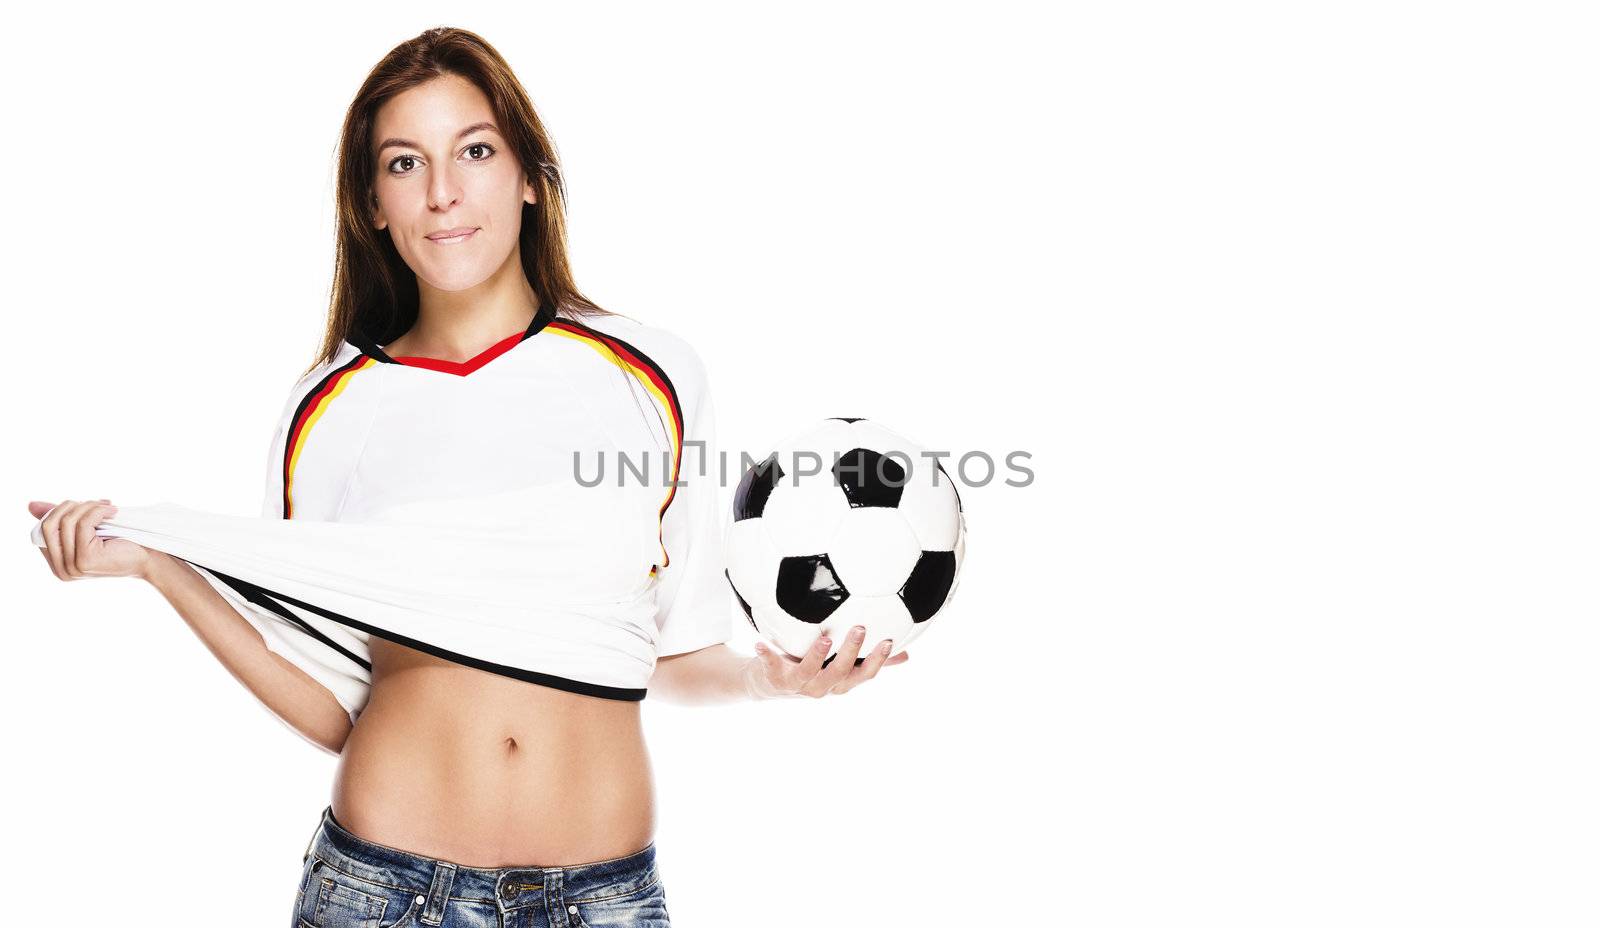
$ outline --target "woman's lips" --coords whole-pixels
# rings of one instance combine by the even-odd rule
[[[473,229],[464,233],[455,236],[443,237],[428,236],[428,240],[440,244],[456,244],[467,240],[476,233],[477,229]]]

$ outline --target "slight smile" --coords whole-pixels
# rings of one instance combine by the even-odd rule
[[[465,241],[475,234],[478,229],[474,228],[454,235],[437,234],[426,236],[431,241],[440,244],[453,244]]]

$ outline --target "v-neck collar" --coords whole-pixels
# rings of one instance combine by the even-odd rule
[[[391,357],[358,327],[347,340],[364,354],[380,362],[421,368],[463,376],[469,375],[540,331],[555,318],[555,312],[542,300],[533,319],[523,332],[509,336],[490,346],[468,360],[460,362],[414,356]]]

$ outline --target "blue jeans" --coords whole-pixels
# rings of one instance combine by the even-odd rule
[[[664,889],[656,866],[654,841],[630,856],[566,867],[512,867],[488,869],[464,866],[373,843],[351,834],[334,819],[330,806],[325,811],[308,847],[295,904],[294,928],[550,928],[670,928]]]

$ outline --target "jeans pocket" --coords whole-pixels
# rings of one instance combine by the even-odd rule
[[[670,922],[666,906],[666,897],[663,883],[658,876],[643,887],[613,895],[595,894],[587,898],[566,900],[569,913],[569,923],[575,928],[669,928]]]
[[[377,882],[342,871],[329,862],[313,855],[297,899],[296,928],[400,928],[416,924],[426,901],[423,894],[397,885]]]

